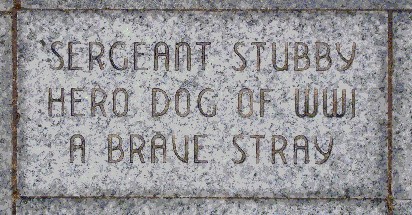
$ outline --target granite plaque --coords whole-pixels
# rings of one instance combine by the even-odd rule
[[[22,196],[56,196],[211,197],[347,198],[387,198],[387,14],[382,12],[281,12],[277,13],[229,11],[68,11],[46,11],[22,11],[18,16],[18,102],[20,115],[18,132],[19,150],[19,191]]]
[[[46,214],[140,214],[144,215],[153,214],[221,214],[305,214],[366,214],[375,215],[386,214],[387,210],[385,201],[375,200],[291,200],[284,199],[278,200],[242,200],[190,199],[119,199],[115,200],[93,199],[34,199],[28,200],[24,199],[19,202],[19,207],[18,214],[25,214],[35,215]]]
[[[334,9],[369,10],[373,9],[377,10],[390,9],[412,9],[412,2],[409,0],[351,0],[341,1],[319,0],[312,1],[292,0],[287,1],[277,0],[244,0],[240,1],[232,0],[221,1],[193,0],[160,0],[154,1],[114,0],[90,0],[86,1],[80,0],[21,0],[23,7],[33,9],[94,9],[98,8],[103,9],[180,9],[199,9],[203,10],[214,9],[220,10],[229,9],[261,9],[265,10],[290,9]]]
[[[394,48],[395,52],[394,75],[394,92],[393,121],[394,139],[393,162],[393,188],[394,198],[399,200],[398,201],[394,208],[401,214],[406,214],[407,211],[412,212],[412,204],[410,200],[412,199],[412,174],[411,165],[412,161],[411,157],[412,149],[412,128],[411,124],[412,114],[412,82],[411,62],[410,57],[411,53],[412,43],[409,38],[411,32],[410,27],[412,14],[406,12],[404,13],[394,13]]]
[[[12,75],[11,45],[11,21],[10,16],[2,14],[0,16],[0,99],[1,103],[0,114],[0,149],[1,147],[0,156],[0,214],[10,214],[11,212],[12,201],[11,196],[11,159],[12,155],[11,138],[12,134],[11,130],[12,108],[12,95],[11,91]]]

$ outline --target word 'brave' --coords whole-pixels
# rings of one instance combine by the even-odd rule
[[[93,70],[97,65],[100,70],[108,69],[123,70],[131,69],[134,70],[164,70],[169,71],[172,63],[174,62],[174,70],[178,71],[185,68],[189,72],[195,64],[200,62],[201,70],[205,70],[208,63],[208,56],[211,49],[213,53],[220,53],[224,55],[232,56],[236,59],[232,63],[230,68],[236,71],[242,71],[246,69],[250,69],[260,71],[262,66],[262,62],[265,62],[263,66],[272,65],[267,69],[273,69],[276,71],[288,71],[291,66],[289,62],[289,57],[293,55],[293,71],[303,71],[309,69],[314,64],[317,71],[325,71],[331,69],[334,62],[338,71],[344,71],[350,68],[354,60],[356,51],[356,43],[342,45],[341,43],[329,44],[325,42],[317,42],[313,45],[302,42],[286,42],[281,45],[274,42],[253,42],[249,43],[241,42],[237,42],[233,45],[233,49],[228,48],[223,50],[232,50],[232,54],[220,51],[220,48],[210,42],[196,42],[191,44],[187,42],[178,42],[171,46],[165,42],[159,42],[152,44],[147,44],[144,42],[134,42],[130,44],[120,41],[108,45],[101,42],[89,42],[85,44],[77,41],[68,42],[67,45],[60,41],[55,41],[50,46],[51,50],[54,55],[51,66],[52,69],[57,70],[65,69],[72,70]],[[347,47],[351,46],[350,51],[340,51],[343,46]],[[152,63],[152,68],[143,60],[148,58]],[[293,54],[289,53],[289,48],[293,49]],[[87,49],[86,54],[79,51]],[[255,51],[248,51],[253,48]],[[181,66],[185,61],[186,65]]]

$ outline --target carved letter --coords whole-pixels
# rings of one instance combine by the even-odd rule
[[[322,151],[322,150],[319,146],[317,142],[317,138],[315,136],[315,147],[324,157],[325,158],[320,161],[316,161],[316,164],[320,164],[318,165],[325,163],[329,158],[330,157],[333,145],[333,139],[334,138],[330,137],[330,141],[328,147],[328,151],[326,153]]]
[[[264,45],[267,43],[263,42],[252,42],[251,44],[256,46],[257,52],[257,62],[256,67],[257,65],[257,71],[260,71],[261,65],[261,50],[264,50]]]
[[[107,94],[101,89],[97,88],[93,88],[92,90],[91,97],[91,115],[94,116],[95,116],[96,108],[99,107],[104,117],[105,116],[106,118],[106,114],[104,106],[105,100],[106,102]],[[99,92],[103,94],[102,99],[100,102],[96,102],[96,93]]]
[[[244,89],[241,89],[238,95],[238,112],[240,116],[244,118],[248,118],[248,117],[252,116],[253,112],[253,91],[247,88],[242,88]],[[248,94],[249,98],[249,112],[246,114],[244,114],[242,110],[243,108],[243,96],[244,94]]]
[[[89,42],[89,70],[93,70],[93,61],[97,61],[99,65],[100,70],[103,70],[104,68],[104,64],[101,59],[102,58],[105,51],[104,50],[104,46],[99,42]],[[96,45],[100,48],[99,54],[98,54],[95,56],[93,56],[93,46]]]
[[[128,59],[125,57],[123,60],[123,66],[121,67],[116,65],[113,58],[114,54],[114,49],[118,47],[119,45],[124,46],[125,46],[125,43],[120,41],[116,41],[111,47],[109,51],[109,58],[112,66],[117,70],[126,70],[128,67]]]
[[[172,138],[173,150],[175,154],[178,158],[181,161],[185,163],[188,163],[188,150],[189,136],[187,135],[184,136],[185,141],[183,142],[185,142],[184,145],[185,143],[184,150],[184,157],[182,157],[178,154],[177,149],[176,143],[176,139],[175,135],[172,135]]]
[[[196,45],[201,45],[202,47],[202,58],[201,56],[202,64],[202,70],[205,70],[206,66],[206,47],[207,45],[211,45],[211,43],[209,42],[196,42]]]
[[[157,134],[152,138],[151,143],[151,163],[156,163],[156,159],[155,150],[158,149],[162,149],[163,155],[163,163],[166,163],[166,138],[161,134]],[[160,145],[156,145],[156,139],[160,139],[162,142],[162,144]]]
[[[84,114],[76,114],[75,111],[75,103],[83,101],[80,99],[75,99],[75,92],[79,92],[83,91],[83,89],[77,88],[71,88],[71,116],[84,116]]]
[[[316,116],[317,115],[318,107],[318,90],[316,89],[314,89],[314,106],[313,111],[311,114],[309,111],[309,89],[306,89],[305,92],[304,113],[302,114],[299,113],[299,89],[295,89],[295,112],[297,115],[298,116],[302,118],[306,116],[312,118]]]
[[[338,114],[337,111],[338,107],[337,94],[337,89],[334,89],[333,91],[332,114],[327,113],[327,91],[325,88],[323,91],[323,111],[325,116],[328,117],[336,117],[340,118],[344,116],[346,112],[346,91],[344,88],[342,91],[342,105],[341,114]]]
[[[208,161],[206,160],[199,160],[199,150],[203,148],[204,147],[199,146],[199,138],[203,138],[207,136],[205,135],[194,135],[194,163],[208,163]]]
[[[239,45],[242,45],[243,47],[243,43],[241,42],[236,42],[234,46],[234,52],[238,55],[242,62],[242,65],[238,68],[234,66],[231,67],[236,71],[242,71],[246,68],[247,64],[246,60],[243,55],[239,53],[238,49]]]
[[[274,90],[270,89],[261,89],[260,92],[260,117],[264,117],[264,104],[269,102],[271,100],[265,100],[265,93],[267,92],[271,92]]]
[[[277,153],[280,154],[282,160],[284,164],[288,164],[287,163],[284,153],[284,149],[285,150],[287,145],[287,141],[286,138],[281,135],[273,135],[272,138],[272,164],[275,164],[275,156]],[[276,147],[276,141],[277,139],[281,140],[283,143],[281,148],[277,150]]]
[[[163,115],[166,114],[169,108],[170,99],[169,98],[166,93],[166,92],[161,89],[157,88],[153,88],[152,91],[152,116],[154,117],[158,117]],[[157,96],[157,92],[161,92],[163,95],[165,99],[165,105],[164,109],[160,112],[157,112],[157,105],[158,101]]]
[[[285,56],[284,65],[282,67],[278,67],[277,64],[276,43],[272,43],[272,61],[273,67],[274,67],[276,71],[283,71],[288,70],[288,44],[289,43],[285,42]]]
[[[64,64],[64,60],[62,56],[58,53],[56,49],[56,45],[58,45],[62,46],[63,44],[62,42],[58,41],[51,43],[51,49],[54,54],[58,57],[59,61],[59,65],[56,67],[51,66],[52,69],[59,70],[63,68]]]
[[[244,150],[237,144],[237,140],[239,139],[243,139],[243,136],[241,135],[235,135],[233,138],[233,144],[240,153],[241,151],[241,155],[242,154],[240,159],[238,160],[232,159],[235,164],[239,164],[243,163],[246,159],[246,154]]]
[[[204,89],[200,92],[200,93],[197,100],[197,104],[198,108],[202,115],[208,117],[212,117],[216,115],[216,111],[217,109],[216,105],[214,105],[213,110],[211,114],[206,113],[203,109],[202,106],[202,99],[203,95],[207,92],[215,92],[212,89],[208,88]]]
[[[127,91],[123,88],[116,88],[114,92],[113,93],[113,111],[115,115],[119,117],[126,116],[128,111],[128,96],[129,98]],[[117,95],[120,91],[121,92],[125,95],[124,96],[125,101],[124,108],[123,112],[118,112],[117,109]]]
[[[83,136],[79,134],[74,134],[70,139],[70,163],[73,163],[74,161],[74,155],[73,153],[78,149],[80,149],[82,151],[81,154],[81,162],[84,163],[85,163],[85,140]],[[75,145],[75,141],[76,139],[80,139],[81,143],[80,145]]]
[[[110,134],[108,137],[108,162],[111,163],[116,163],[122,161],[124,157],[124,152],[122,146],[122,139],[119,135],[115,134]],[[112,153],[114,150],[118,150],[120,151],[120,155],[118,159],[114,160],[112,154]],[[117,146],[113,147],[113,139],[115,138],[117,139],[119,143]]]
[[[143,149],[145,145],[145,141],[143,137],[141,135],[135,134],[131,134],[130,137],[130,163],[133,163],[134,154],[137,153],[139,156],[141,163],[145,163],[144,158],[142,152]],[[136,150],[134,147],[134,138],[138,138],[142,143]]]
[[[260,139],[265,138],[265,135],[252,135],[249,137],[256,139],[256,163],[259,163],[260,159]]]
[[[342,60],[347,64],[341,68],[338,68],[338,71],[344,71],[348,69],[352,64],[355,57],[356,45],[356,44],[354,41],[352,45],[352,50],[351,55],[349,60],[346,59],[342,54],[340,49],[341,47],[340,43],[336,43],[336,47],[338,54]]]
[[[154,70],[157,71],[159,67],[158,62],[159,57],[163,56],[166,57],[165,60],[165,65],[166,71],[169,71],[169,49],[168,45],[164,42],[157,42],[154,49]],[[160,52],[159,47],[162,46],[163,46],[165,50],[165,52]]]
[[[184,42],[180,42],[176,44],[175,51],[175,71],[179,71],[180,66],[179,49],[180,47],[185,46],[186,50],[187,50],[186,54],[187,68],[188,71],[191,71],[191,49],[188,43]]]
[[[147,44],[143,42],[135,42],[134,45],[134,70],[148,70],[148,68],[138,67],[138,57],[144,56],[144,53],[137,52],[138,46]]]
[[[330,56],[330,48],[328,44],[324,42],[316,42],[316,70],[319,71],[324,71],[329,70],[332,64],[332,60]],[[320,60],[322,59],[326,59],[327,63],[328,62],[327,66],[323,67],[320,66]],[[320,55],[320,51],[322,44],[325,48],[326,46],[326,53],[322,55]]]
[[[83,69],[81,67],[73,66],[73,57],[78,55],[78,53],[73,53],[73,45],[78,44],[82,44],[79,42],[68,42],[68,70],[79,70]]]
[[[177,115],[181,117],[185,117],[189,115],[190,111],[190,94],[188,90],[184,88],[181,88],[176,92],[175,97],[175,110]],[[180,112],[180,96],[183,92],[186,96],[186,111],[184,113]]]
[[[309,163],[309,157],[308,144],[308,140],[305,136],[301,135],[299,135],[294,138],[294,164],[297,164],[297,151],[299,150],[303,150],[305,154],[305,159],[304,163],[307,164]],[[304,142],[304,146],[298,146],[297,144],[299,140],[303,140]]]
[[[52,113],[53,107],[53,102],[61,102],[62,106],[61,107],[61,111],[62,117],[64,114],[64,88],[61,88],[61,93],[60,98],[56,99],[53,99],[52,96],[52,92],[51,88],[49,88],[48,105],[48,112],[50,117],[54,116],[53,115]]]
[[[297,42],[295,43],[294,56],[294,70],[297,71],[303,71],[309,68],[310,64],[310,60],[308,56],[308,47],[305,43],[301,42]],[[299,60],[301,59],[305,59],[306,61],[306,65],[302,68],[299,67]],[[299,46],[303,46],[304,47],[304,51],[303,51],[302,55],[299,55]]]

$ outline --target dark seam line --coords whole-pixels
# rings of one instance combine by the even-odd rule
[[[318,197],[320,198],[313,197],[309,197],[305,198],[305,197],[300,198],[294,197],[289,198],[287,197],[251,197],[231,196],[227,197],[213,196],[206,196],[202,197],[196,196],[132,196],[127,196],[21,196],[21,200],[42,199],[105,199],[109,200],[124,199],[204,199],[227,200],[380,200],[385,201],[386,199],[385,197],[381,198],[357,197]]]
[[[393,202],[392,179],[392,158],[393,160],[392,154],[393,148],[392,150],[393,142],[393,73],[394,69],[393,48],[393,11],[388,11],[388,43],[387,41],[388,49],[388,96],[387,100],[388,104],[388,119],[387,130],[388,140],[387,144],[388,154],[387,160],[388,159],[387,165],[388,171],[387,173],[388,177],[388,195],[387,200],[388,214],[393,215]]]
[[[119,8],[26,8],[22,7],[21,10],[26,11],[68,11],[66,12],[73,11],[139,11],[143,12],[150,11],[180,12],[189,12],[193,11],[206,12],[318,12],[322,11],[339,12],[386,12],[391,9],[356,9],[322,8],[314,8],[310,9],[304,8],[253,8],[238,9],[234,8],[219,9],[213,8],[209,9],[201,8],[137,8],[133,9]],[[412,9],[397,9],[400,11],[412,11]]]
[[[13,71],[12,78],[12,137],[12,169],[11,173],[12,197],[12,214],[15,215],[17,214],[17,202],[20,197],[18,189],[17,179],[18,175],[17,170],[17,164],[18,160],[17,155],[17,128],[19,116],[18,114],[17,99],[18,98],[17,85],[17,51],[18,44],[17,43],[17,14],[21,4],[20,0],[14,0],[14,5],[11,11],[12,23],[12,73]]]

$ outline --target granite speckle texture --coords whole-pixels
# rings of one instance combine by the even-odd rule
[[[76,0],[22,0],[23,7],[32,8],[59,8],[63,9],[74,8],[111,8],[140,9],[144,8],[155,9],[172,8],[185,9],[190,8],[213,9],[279,9],[347,9],[399,9],[412,8],[412,0],[366,0],[360,1],[356,0],[340,1],[325,0],[307,1],[294,0],[290,1],[274,0],[248,0],[236,1],[232,0],[226,1],[221,1],[201,0],[197,1],[193,0],[171,0],[149,1],[117,0],[118,1],[104,0],[92,0],[88,1]]]
[[[412,201],[410,200],[395,200],[394,203],[394,214],[397,215],[408,215],[412,213]]]
[[[372,200],[268,200],[260,200],[256,201],[250,200],[214,200],[192,199],[153,199],[149,200],[137,199],[104,200],[94,199],[77,200],[67,199],[35,199],[33,200],[23,200],[19,202],[18,214],[29,214],[31,215],[44,214],[140,214],[145,215],[152,214],[227,214],[300,214],[304,215],[315,214],[364,214],[377,215],[386,214],[386,205],[384,201]]]
[[[0,0],[0,11],[5,11],[10,10],[13,6],[13,0]]]
[[[21,115],[18,133],[19,147],[19,187],[21,195],[125,196],[129,195],[148,196],[237,196],[260,197],[361,197],[385,198],[387,194],[386,104],[387,66],[387,18],[385,13],[377,12],[311,12],[260,13],[256,12],[159,12],[117,11],[99,12],[23,11],[18,16],[19,110]],[[298,118],[294,111],[294,91],[318,88],[321,96],[324,89],[347,89],[347,106],[351,102],[351,90],[356,89],[356,113],[353,119],[350,107],[343,118],[326,118],[319,106],[319,114],[313,118]],[[276,72],[271,66],[271,42],[292,44],[289,48],[289,71]],[[174,69],[174,43],[186,41],[193,47],[192,71]],[[171,99],[171,110],[161,117],[151,118],[151,88],[162,88]],[[242,118],[236,113],[237,94],[244,86],[253,90],[254,113],[249,119]],[[331,45],[330,55],[334,62],[329,70],[322,72],[315,70],[314,46],[318,40]],[[312,64],[306,71],[293,71],[293,42],[307,43]],[[247,157],[243,164],[233,164],[241,156],[232,143],[232,137],[237,134],[265,136],[261,144],[260,163],[256,163],[254,140],[246,138],[238,144],[245,150]],[[123,118],[113,115],[112,92],[117,88],[125,88],[130,94],[129,112]],[[182,86],[191,92],[191,113],[186,117],[178,117],[174,110],[174,94]],[[76,133],[84,135],[86,143],[86,164],[81,164],[78,152],[74,163],[69,163],[69,138]],[[118,134],[123,139],[124,159],[118,163],[108,163],[107,140],[109,134]],[[170,71],[166,71],[163,57],[158,71],[153,70],[153,44],[165,41],[171,48]],[[105,46],[104,69],[100,70],[96,61],[92,71],[88,70],[88,43],[99,41]],[[274,165],[270,160],[272,135],[282,135],[289,141],[285,153],[287,164],[282,163],[278,156]],[[98,88],[107,92],[106,117],[98,110],[95,117],[90,115],[91,88]],[[129,134],[141,134],[147,142],[142,154],[146,162],[142,164],[136,154],[133,164],[129,159]],[[155,163],[150,163],[150,139],[158,133],[165,135],[167,156],[165,164],[157,149]],[[64,88],[66,116],[59,116],[60,104],[54,104],[54,117],[48,116],[48,88],[53,89],[54,95]],[[183,135],[190,135],[189,164],[182,163],[174,156],[171,142],[173,133],[177,136],[179,153],[182,154]],[[298,163],[294,164],[293,139],[299,135],[305,135],[309,140],[309,159],[306,165],[301,149],[298,154]],[[118,64],[127,56],[130,68],[123,71],[114,70],[107,56],[111,44],[118,40],[126,43],[117,49],[114,61]],[[197,95],[205,88],[211,88],[215,92],[206,94],[205,105],[209,114],[217,104],[217,116],[203,117],[196,106]],[[356,42],[356,56],[352,66],[347,71],[337,71],[343,66],[335,47],[340,42],[344,56],[349,56],[352,45]],[[335,139],[331,156],[324,164],[316,164],[322,157],[313,145],[316,137],[321,147],[325,151],[330,135]],[[240,49],[247,59],[249,66],[242,72],[233,71],[232,66],[238,66],[241,61],[233,52],[233,45],[240,40],[246,45]],[[139,65],[149,70],[133,70],[133,42],[147,42],[141,50],[146,54],[139,60]],[[201,139],[200,159],[210,163],[193,163],[193,138],[194,134],[208,134],[207,138]],[[67,69],[67,48],[70,41],[76,41],[74,64],[84,69],[75,71]],[[208,48],[206,70],[201,69],[200,47],[193,44],[208,40],[213,44]],[[76,104],[76,112],[86,116],[71,116],[70,88],[83,88],[84,92],[76,92],[75,97],[83,100]],[[267,42],[262,54],[261,71],[256,70],[256,50],[250,42]],[[61,41],[63,45],[57,47],[65,62],[63,70],[52,70],[60,62],[51,50],[51,43]],[[264,118],[259,116],[259,89],[274,89],[267,94]]]
[[[12,110],[11,105],[12,101],[11,94],[12,73],[11,48],[11,20],[9,16],[4,16],[0,16],[0,100],[1,104],[0,113],[0,149],[1,147],[0,156],[0,214],[11,214],[11,156],[12,152],[11,141],[11,128]]]
[[[411,170],[412,159],[411,155],[412,151],[412,126],[411,122],[412,118],[412,62],[410,59],[412,52],[412,43],[410,40],[410,35],[412,32],[410,28],[412,13],[394,13],[394,49],[395,58],[394,71],[393,114],[394,118],[393,127],[394,131],[393,168],[393,189],[395,198],[406,199],[412,199],[412,168]]]

